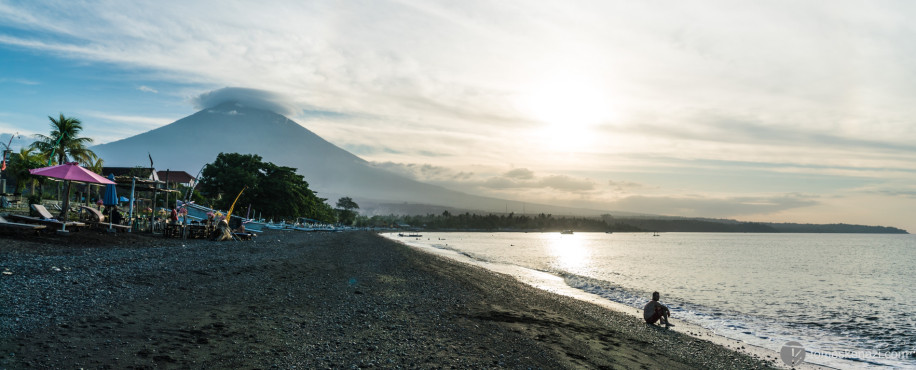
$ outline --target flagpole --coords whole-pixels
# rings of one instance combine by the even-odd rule
[[[132,181],[130,201],[129,216],[129,222],[130,224],[128,232],[132,232],[133,221],[134,205],[135,201],[134,196],[135,196],[135,192],[136,176],[132,177]]]

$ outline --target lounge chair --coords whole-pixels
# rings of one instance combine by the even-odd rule
[[[79,213],[80,211],[80,221],[85,222],[91,224],[104,222],[106,218],[104,214],[99,210],[95,208],[84,206],[80,206]]]
[[[256,236],[254,233],[246,232],[232,232],[233,237],[238,239],[241,240],[251,240]]]
[[[43,225],[19,223],[7,221],[4,217],[0,216],[0,230],[6,230],[29,231],[39,231],[47,227]]]
[[[47,219],[53,219],[54,217],[48,210],[44,205],[38,204],[31,204],[30,206],[33,211],[37,213],[40,217]]]
[[[31,206],[34,211],[38,213],[40,217],[33,217],[10,214],[8,217],[13,220],[26,223],[37,224],[48,226],[50,228],[56,228],[60,229],[64,226],[77,230],[88,225],[83,222],[69,221],[65,223],[54,219],[50,212],[42,205],[38,204],[32,204]]]
[[[106,220],[106,216],[102,212],[95,208],[84,206],[80,206],[80,220],[90,225],[90,227],[95,227],[101,229],[109,228],[109,224]],[[111,224],[110,228],[120,231],[126,231],[131,230],[129,226],[118,224]]]

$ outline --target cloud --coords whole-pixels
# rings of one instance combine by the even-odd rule
[[[227,87],[205,93],[191,99],[196,109],[202,109],[214,107],[226,103],[235,103],[245,107],[271,111],[288,116],[295,114],[297,110],[294,103],[278,94],[267,91],[247,88],[231,87]]]
[[[96,111],[92,110],[83,110],[79,113],[92,119],[83,119],[84,122],[90,122],[93,124],[87,126],[83,134],[94,139],[94,144],[103,144],[108,142],[115,141],[151,130],[168,124],[174,121],[174,118],[168,117],[158,117],[140,116]]]
[[[684,197],[662,196],[657,197],[637,196],[626,197],[610,204],[613,209],[644,213],[677,216],[700,217],[733,217],[745,215],[753,215],[772,214],[791,209],[814,206],[820,204],[816,196],[797,194],[788,194],[786,195],[763,196],[711,197],[700,196]]]
[[[867,194],[875,194],[885,196],[891,198],[907,198],[916,199],[916,185],[912,184],[890,183],[880,183],[878,184],[871,184],[854,189],[857,192]]]
[[[625,181],[619,181],[609,180],[608,185],[615,191],[620,193],[624,192],[628,192],[637,189],[646,187],[642,184],[633,182]]]
[[[375,167],[389,171],[415,180],[434,183],[450,183],[448,184],[465,183],[474,177],[474,172],[455,171],[445,167],[426,164],[400,163],[390,162],[376,162],[371,164]]]
[[[537,184],[542,187],[547,187],[562,191],[573,192],[582,192],[594,190],[595,184],[591,180],[576,178],[565,175],[550,175],[538,181]]]
[[[158,93],[158,90],[155,89],[148,86],[142,85],[138,87],[138,90],[145,92],[156,93]]]
[[[89,116],[116,123],[119,127],[127,125],[143,129],[151,129],[168,124],[175,120],[172,118],[158,117],[136,116],[93,111],[83,111],[82,113]]]
[[[477,185],[481,187],[498,190],[519,189],[554,189],[562,192],[575,193],[582,193],[591,191],[595,189],[595,183],[588,179],[574,177],[566,175],[556,175],[538,176],[532,171],[526,168],[517,168],[504,173],[502,175],[490,177]]]
[[[479,186],[485,188],[498,190],[515,189],[530,187],[528,183],[516,181],[510,178],[498,176],[488,178],[481,183],[479,183]]]
[[[523,168],[516,168],[498,175],[491,175],[462,171],[456,171],[446,167],[427,164],[411,164],[388,162],[372,163],[375,167],[385,169],[419,181],[434,183],[460,191],[491,190],[501,191],[510,190],[546,190],[550,189],[564,193],[582,194],[595,190],[596,185],[592,180],[564,175],[553,175],[539,176],[529,169]]]
[[[787,119],[777,122],[769,122],[763,114],[749,114],[739,115],[726,112],[707,110],[690,114],[686,120],[689,124],[680,125],[643,123],[644,124],[629,127],[641,133],[674,138],[710,142],[723,142],[722,138],[728,138],[728,142],[757,146],[765,145],[783,147],[793,147],[804,146],[810,150],[821,148],[839,148],[888,152],[895,151],[912,153],[916,152],[916,148],[908,141],[907,134],[913,134],[913,130],[886,132],[878,127],[848,127],[843,128],[831,127],[834,123],[844,118],[825,114],[823,118],[800,117]]]
[[[10,83],[14,83],[24,85],[29,85],[31,86],[40,84],[40,82],[22,78],[0,78],[0,84],[9,82]]]
[[[510,178],[524,180],[529,180],[534,178],[534,172],[526,168],[517,168],[506,172],[503,176],[507,178]]]

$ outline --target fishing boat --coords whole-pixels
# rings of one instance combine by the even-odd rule
[[[193,203],[186,203],[182,206],[187,210],[187,218],[192,221],[206,221],[208,218],[208,214],[223,213],[223,214],[227,213],[217,210]],[[257,233],[262,232],[266,225],[264,222],[262,222],[237,216],[233,216],[241,219],[246,231],[251,231]]]

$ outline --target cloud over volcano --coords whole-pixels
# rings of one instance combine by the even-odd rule
[[[273,92],[249,88],[232,87],[223,88],[204,93],[191,99],[192,104],[198,109],[204,109],[227,103],[236,103],[244,107],[270,111],[287,116],[294,115],[302,109],[297,109],[295,104],[292,100]]]

